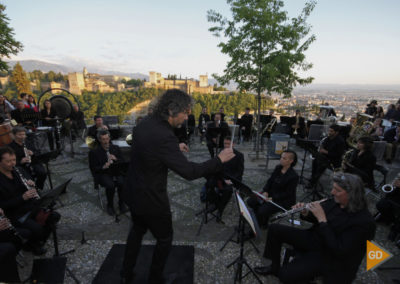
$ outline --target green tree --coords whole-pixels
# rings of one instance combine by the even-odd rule
[[[315,39],[314,35],[308,36],[311,27],[305,22],[315,6],[315,1],[307,2],[302,12],[298,17],[290,19],[283,9],[284,3],[280,0],[226,0],[231,7],[232,16],[230,20],[214,10],[208,10],[208,21],[217,24],[209,29],[216,37],[224,37],[219,44],[222,53],[227,54],[230,58],[222,76],[214,75],[221,85],[227,84],[232,80],[238,84],[240,90],[253,91],[257,92],[257,123],[260,123],[259,114],[260,116],[261,93],[266,92],[270,95],[274,92],[282,94],[287,97],[291,95],[292,90],[296,84],[304,85],[312,82],[312,77],[301,78],[297,71],[305,71],[311,68],[312,64],[306,62],[304,53]],[[259,153],[259,133],[257,133],[256,152]]]
[[[8,70],[8,64],[2,59],[5,57],[10,58],[10,55],[14,54],[15,55],[22,50],[23,46],[21,43],[14,39],[14,34],[13,30],[9,25],[9,19],[4,12],[6,7],[2,4],[0,4],[0,70],[4,70],[4,71]]]
[[[21,65],[20,65],[18,61],[17,63],[14,67],[12,72],[11,81],[14,83],[19,94],[24,93],[31,94],[31,89],[30,82],[28,79],[26,74]]]

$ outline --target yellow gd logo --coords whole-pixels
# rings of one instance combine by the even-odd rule
[[[377,244],[371,241],[367,241],[367,271],[371,270],[369,269],[374,269],[378,266],[382,264],[391,258],[393,255],[385,250]]]

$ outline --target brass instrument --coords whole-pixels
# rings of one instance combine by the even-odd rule
[[[263,130],[261,135],[262,135],[266,132],[271,133],[273,128],[275,125],[277,121],[277,118],[273,117],[269,123],[268,121],[268,123]]]
[[[308,210],[310,206],[311,203],[308,203],[303,206],[298,208],[294,208],[290,210],[287,210],[287,211],[277,215],[273,217],[271,221],[272,221],[286,217],[297,213],[302,211],[306,209]],[[326,201],[332,199],[330,198],[325,198],[318,201],[316,201],[314,202],[319,204]]]
[[[352,130],[350,131],[350,135],[347,139],[346,141],[349,146],[353,148],[356,148],[357,142],[360,137],[364,136],[368,136],[373,126],[373,123],[368,119],[373,119],[373,116],[361,113],[357,113],[356,124]]]
[[[133,138],[132,134],[129,134],[127,135],[125,140],[127,144],[131,146],[133,142],[132,140]]]
[[[87,136],[85,139],[85,143],[89,146],[87,147],[92,150],[96,148],[98,143],[97,143],[96,139],[91,136]]]
[[[393,185],[394,184],[386,184],[384,185],[383,185],[381,189],[383,193],[387,194],[393,192],[395,188]]]
[[[348,151],[344,153],[342,160],[341,168],[338,168],[340,169],[336,171],[344,171],[349,165],[351,166],[350,160],[352,156],[352,154],[354,150],[355,149],[352,149],[348,150]]]

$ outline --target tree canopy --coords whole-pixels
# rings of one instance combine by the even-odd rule
[[[232,15],[230,20],[214,10],[208,10],[208,21],[217,24],[209,29],[214,35],[221,38],[219,45],[221,52],[230,57],[223,75],[214,74],[215,78],[223,85],[232,80],[236,82],[241,90],[271,93],[275,92],[289,97],[296,84],[304,85],[312,82],[312,77],[301,78],[297,71],[305,71],[311,68],[312,64],[306,62],[304,53],[315,39],[314,35],[308,36],[311,27],[305,22],[315,6],[315,1],[307,2],[302,12],[298,17],[289,19],[287,12],[283,10],[284,3],[280,0],[226,0],[230,4]]]
[[[14,54],[15,55],[22,50],[23,46],[21,43],[14,39],[14,33],[13,29],[9,25],[9,19],[4,12],[6,7],[2,4],[0,4],[0,71],[7,71],[8,67],[7,63],[2,59],[5,57],[10,58],[10,55]]]

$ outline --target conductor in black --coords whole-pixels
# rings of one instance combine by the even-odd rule
[[[179,144],[177,137],[174,135],[173,128],[180,127],[189,114],[192,104],[191,96],[180,90],[172,89],[166,91],[159,99],[152,114],[143,119],[141,123],[133,130],[133,145],[131,153],[131,161],[124,187],[123,194],[124,200],[130,208],[133,225],[128,237],[121,275],[121,283],[128,283],[133,280],[134,276],[133,270],[139,253],[143,236],[148,228],[156,240],[156,246],[153,254],[148,283],[164,283],[163,272],[172,243],[173,235],[172,220],[169,200],[167,192],[167,175],[169,169],[186,179],[191,180],[222,171],[223,163],[228,161],[234,157],[232,149],[225,149],[216,157],[202,163],[189,162],[183,154],[189,150],[185,144]]]

